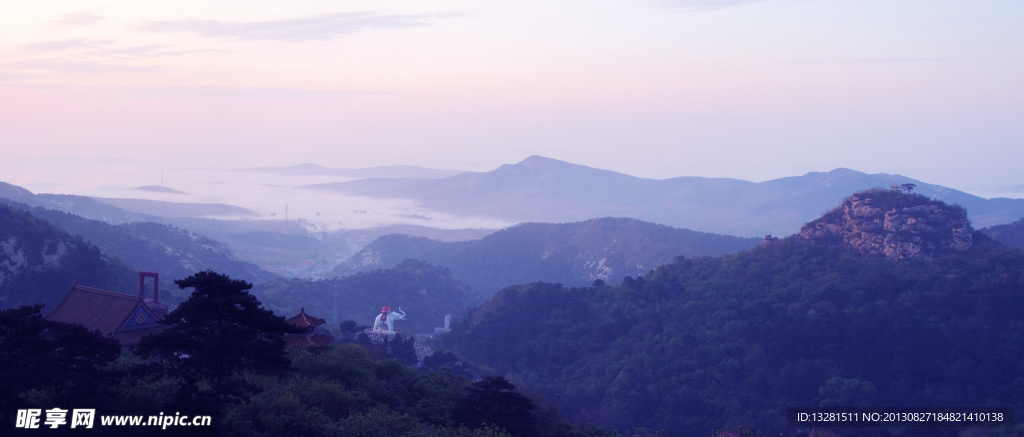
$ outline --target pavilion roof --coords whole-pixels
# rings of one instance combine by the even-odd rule
[[[304,307],[302,307],[299,314],[287,319],[287,322],[299,328],[314,328],[323,324],[327,321],[324,319],[309,315],[304,312]]]

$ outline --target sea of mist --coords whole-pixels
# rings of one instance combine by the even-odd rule
[[[477,217],[460,217],[421,207],[411,200],[399,199],[378,199],[346,195],[332,191],[297,188],[304,185],[352,180],[346,177],[323,175],[282,175],[241,170],[250,166],[212,168],[204,163],[153,161],[138,159],[119,159],[72,156],[45,157],[5,157],[0,164],[0,180],[25,188],[35,193],[69,194],[105,198],[130,198],[187,203],[221,203],[242,207],[255,212],[256,216],[216,217],[227,220],[283,220],[286,207],[289,221],[301,221],[308,230],[314,232],[359,229],[398,224],[410,224],[445,229],[478,228],[502,228],[514,223],[498,219]],[[141,190],[137,187],[161,185],[187,194],[164,193]]]

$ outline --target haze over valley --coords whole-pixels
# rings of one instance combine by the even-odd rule
[[[0,14],[0,436],[260,437],[1024,437],[1024,37],[1024,0],[642,0],[481,1],[53,0],[5,3]]]
[[[898,175],[868,174],[844,168],[756,183],[737,179],[682,177],[659,180],[641,178],[532,155],[527,159],[486,172],[464,172],[408,166],[396,166],[361,169],[334,169],[311,164],[281,167],[222,170],[183,169],[162,170],[163,185],[144,185],[133,173],[112,171],[98,178],[84,173],[64,174],[63,178],[47,178],[47,173],[12,172],[12,180],[43,186],[74,188],[71,192],[35,194],[7,184],[0,195],[30,205],[63,211],[112,224],[151,221],[179,227],[219,241],[232,249],[237,258],[284,276],[323,277],[376,238],[388,234],[404,234],[442,241],[475,240],[518,223],[570,223],[605,217],[623,217],[700,232],[747,237],[790,234],[851,192],[914,182],[922,194],[966,207],[972,221],[981,227],[1009,223],[1024,216],[1024,200],[1009,198],[989,199]],[[728,253],[736,247],[722,252],[712,251],[692,254]],[[148,178],[160,176],[156,171],[149,171]],[[84,179],[92,184],[76,184]]]

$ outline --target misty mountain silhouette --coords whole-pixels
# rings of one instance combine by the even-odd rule
[[[304,163],[292,166],[249,168],[237,170],[238,171],[279,174],[284,175],[331,175],[355,178],[421,178],[434,179],[448,177],[461,172],[456,170],[435,169],[416,166],[402,165],[373,167],[356,169],[342,168],[331,168],[309,163]]]
[[[979,227],[1012,222],[1024,216],[1024,199],[986,199],[946,187],[926,183],[900,175],[870,174],[844,168],[771,180],[759,183],[729,178],[681,177],[660,180],[642,178],[538,156],[531,156],[518,163],[503,165],[491,172],[467,172],[441,179],[368,179],[337,183],[310,185],[304,188],[326,189],[373,197],[414,199],[433,209],[456,214],[495,217],[513,221],[571,222],[600,217],[628,217],[671,226],[709,232],[748,236],[771,234],[787,235],[798,231],[801,225],[816,218],[853,192],[905,183],[917,184],[916,193],[965,207],[972,222]]]
[[[601,218],[575,223],[524,223],[492,233],[478,240],[446,242],[398,234],[381,236],[337,267],[330,275],[341,276],[393,266],[406,259],[415,259],[451,269],[455,276],[469,285],[480,295],[487,296],[504,286],[540,281],[576,286],[587,286],[597,279],[614,285],[625,277],[643,274],[680,256],[714,256],[739,252],[759,244],[763,239],[718,235],[676,228],[625,218]]]

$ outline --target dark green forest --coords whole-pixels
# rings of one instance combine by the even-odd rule
[[[453,277],[450,270],[414,260],[405,260],[393,268],[360,273],[345,277],[320,280],[289,279],[274,281],[254,286],[253,292],[271,309],[280,314],[288,315],[297,314],[300,308],[305,307],[307,313],[330,320],[333,316],[335,297],[338,304],[338,320],[353,320],[361,324],[371,325],[383,306],[402,307],[409,317],[396,323],[395,329],[407,332],[432,333],[435,327],[443,326],[443,317],[450,312],[455,317],[469,308],[480,304],[482,300],[470,291],[468,286]]]
[[[418,371],[389,356],[381,349],[350,343],[318,349],[286,349],[282,336],[296,330],[266,308],[248,292],[252,285],[211,272],[202,272],[176,282],[180,288],[193,290],[188,299],[166,317],[164,331],[145,337],[138,347],[124,347],[80,326],[43,320],[39,306],[0,310],[0,427],[12,435],[192,436],[215,435],[257,437],[318,436],[357,437],[404,436],[441,437],[520,437],[535,436],[598,437],[619,435],[610,429],[569,424],[551,407],[524,395],[502,377],[469,379],[443,366],[431,371]],[[160,414],[213,415],[212,426],[158,429],[100,426],[89,429],[14,429],[12,416],[18,408],[96,408],[98,415],[155,415]]]
[[[1012,223],[984,228],[979,231],[1000,242],[1013,247],[1024,249],[1024,218]]]
[[[792,237],[733,256],[714,258],[682,258],[613,287],[599,283],[581,289],[543,283],[506,288],[460,321],[444,340],[462,358],[511,374],[564,408],[568,415],[617,426],[640,426],[665,429],[674,435],[704,435],[711,429],[745,427],[778,434],[785,431],[785,408],[795,406],[1012,406],[1020,416],[1024,405],[1024,253],[976,233],[970,250],[899,262],[855,254],[842,245],[817,244]]]

